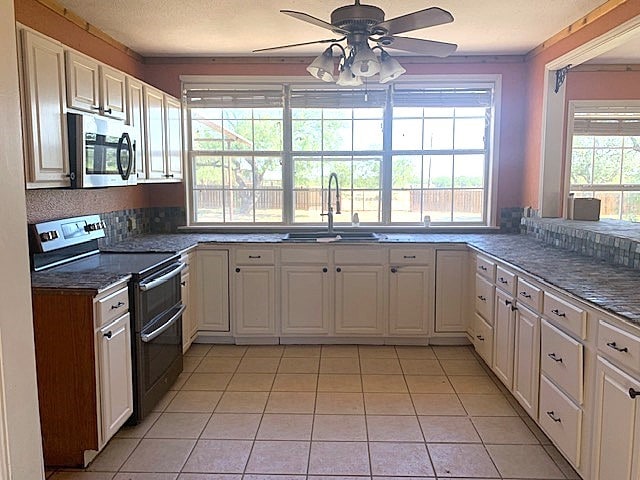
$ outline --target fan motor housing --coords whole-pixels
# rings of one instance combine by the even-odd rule
[[[355,4],[357,5],[350,5],[338,8],[331,13],[331,25],[350,32],[368,32],[370,28],[384,21],[384,11],[376,6]]]

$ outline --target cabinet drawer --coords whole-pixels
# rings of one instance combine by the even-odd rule
[[[475,349],[488,365],[492,365],[493,343],[493,329],[481,316],[476,313],[474,317],[474,334],[473,341]]]
[[[493,324],[493,314],[495,291],[495,287],[484,279],[476,274],[475,308],[476,310],[489,324]]]
[[[128,289],[126,287],[112,294],[100,299],[96,303],[96,312],[97,316],[96,321],[98,327],[102,326],[122,315],[128,311],[129,307],[129,300]]]
[[[386,250],[375,248],[347,247],[336,247],[334,254],[334,261],[337,266],[342,265],[355,265],[359,264],[364,265],[384,265],[386,258]]]
[[[543,312],[546,317],[556,322],[569,330],[583,340],[585,337],[586,311],[580,307],[567,302],[547,292],[544,297],[544,307]]]
[[[615,361],[621,366],[630,368],[634,371],[640,371],[640,338],[613,325],[601,319],[598,326],[598,338],[597,343],[599,351]]]
[[[583,346],[578,342],[547,322],[543,320],[541,336],[541,363],[542,371],[579,404],[582,404],[583,386]]]
[[[238,249],[235,254],[236,264],[245,265],[270,265],[274,264],[275,257],[274,256],[274,251],[270,249]]]
[[[424,265],[433,263],[434,253],[432,249],[425,249],[421,250],[415,249],[398,249],[392,248],[389,255],[390,263],[395,265],[400,264],[417,264]]]
[[[556,445],[567,457],[575,467],[579,467],[580,457],[580,443],[582,420],[582,410],[554,386],[545,376],[541,374],[539,413],[539,424]]]
[[[531,308],[537,312],[541,312],[542,310],[541,306],[543,297],[543,292],[537,287],[521,278],[517,278],[517,300]]]
[[[301,247],[283,247],[280,252],[281,264],[320,264],[327,265],[329,261],[329,250],[325,247],[299,248]]]
[[[496,281],[495,283],[497,287],[503,290],[511,295],[515,296],[516,292],[516,286],[517,278],[515,274],[497,265],[496,274]]]
[[[490,281],[493,282],[495,278],[496,264],[490,260],[486,258],[481,256],[477,256],[476,261],[476,272],[480,275],[486,278]]]

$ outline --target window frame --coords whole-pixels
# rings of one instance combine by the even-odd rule
[[[565,199],[573,191],[592,193],[603,192],[621,192],[620,205],[620,214],[617,220],[626,221],[621,218],[623,213],[622,203],[624,192],[640,192],[640,183],[636,185],[622,183],[622,178],[619,184],[593,184],[572,189],[571,177],[573,150],[573,139],[575,135],[575,118],[576,110],[592,109],[597,110],[602,110],[607,108],[618,109],[625,107],[630,110],[634,110],[640,113],[640,100],[572,100],[568,101],[567,116],[566,141],[565,161],[563,166],[564,174],[564,183]],[[564,218],[567,218],[567,209],[565,208]]]
[[[291,137],[291,111],[288,93],[291,88],[340,90],[334,85],[320,82],[310,77],[280,77],[258,76],[247,77],[225,76],[203,76],[181,75],[183,93],[192,85],[199,84],[218,89],[250,89],[273,88],[279,84],[286,91],[283,112],[283,168],[282,172],[283,212],[281,223],[210,223],[194,221],[193,175],[191,157],[191,137],[189,113],[185,110],[184,124],[185,130],[185,187],[187,218],[187,227],[226,230],[271,230],[276,231],[323,226],[325,222],[320,218],[317,223],[293,223],[294,211],[293,167]],[[417,75],[400,79],[393,83],[404,85],[411,84],[416,88],[491,88],[493,92],[493,103],[491,107],[491,121],[487,128],[487,159],[485,163],[485,183],[483,189],[483,222],[448,222],[437,225],[445,227],[480,228],[495,227],[497,223],[497,191],[501,121],[502,74],[461,74],[456,75]],[[383,116],[383,127],[384,131],[381,170],[381,184],[380,195],[381,220],[378,224],[361,222],[361,226],[384,230],[420,228],[421,223],[391,223],[392,192],[392,157],[401,153],[391,149],[391,126],[393,119],[390,102],[386,103]],[[377,82],[368,87],[372,90],[382,88]],[[369,151],[355,151],[356,157]],[[329,152],[333,155],[339,152]]]

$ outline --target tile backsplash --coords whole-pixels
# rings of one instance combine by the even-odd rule
[[[108,246],[133,236],[148,233],[171,233],[176,231],[177,227],[186,224],[186,213],[184,207],[153,207],[149,208],[128,209],[99,214],[107,225],[105,232],[106,237],[100,240],[100,246]]]

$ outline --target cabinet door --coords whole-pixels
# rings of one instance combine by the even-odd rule
[[[516,398],[532,418],[537,418],[538,408],[539,373],[540,338],[540,318],[534,313],[519,305],[516,315],[513,392]]]
[[[98,331],[99,363],[102,437],[100,442],[103,446],[126,421],[133,411],[131,348],[130,315],[126,314]]]
[[[22,30],[23,90],[23,101],[25,128],[24,133],[26,152],[27,187],[66,187],[70,186],[67,140],[64,51],[62,46],[28,31]]]
[[[134,128],[136,137],[135,142],[136,147],[135,166],[139,182],[146,179],[145,131],[144,112],[144,104],[143,87],[142,83],[128,76],[126,80],[127,94],[127,114],[126,123]]]
[[[69,107],[91,112],[98,113],[101,107],[99,97],[99,63],[92,59],[72,52],[66,51],[67,65],[67,102]]]
[[[330,313],[330,278],[331,274],[326,265],[313,265],[309,266],[281,266],[281,302],[282,333],[302,335],[308,334],[325,335],[329,333]]]
[[[384,285],[384,266],[346,266],[336,268],[335,280],[335,330],[337,334],[368,335],[378,335],[383,333]]]
[[[182,316],[182,328],[183,348],[183,352],[186,352],[191,344],[192,334],[193,328],[192,324],[194,323],[193,306],[191,300],[191,275],[188,270],[184,270],[181,277],[181,299],[185,309]]]
[[[638,463],[640,459],[640,398],[631,398],[629,389],[640,390],[640,381],[626,374],[598,355],[596,370],[596,391],[595,400],[593,449],[592,480],[636,480],[640,474]]]
[[[165,136],[164,101],[164,94],[157,90],[145,86],[143,90],[144,91],[146,140],[145,147],[147,178],[152,179],[166,179],[165,160]]]
[[[228,332],[229,328],[229,289],[228,250],[197,250],[196,255],[196,284],[193,290],[196,294],[196,317],[198,330]]]
[[[513,385],[514,350],[515,332],[515,307],[512,297],[506,296],[501,291],[496,291],[494,326],[493,359],[492,368],[500,380],[511,390]]]
[[[428,335],[429,324],[432,317],[432,270],[430,266],[403,266],[401,267],[391,267],[389,279],[389,308],[390,312],[389,319],[389,333],[399,335]]]
[[[435,333],[446,332],[466,333],[468,325],[468,272],[469,259],[466,251],[436,251],[436,294]]]
[[[272,335],[276,334],[275,321],[275,268],[271,266],[243,266],[236,267],[233,274],[234,284],[234,318],[235,334],[240,335]]]
[[[493,347],[493,327],[486,322],[477,312],[474,316],[474,328],[473,326],[474,334],[473,341],[475,349],[488,365],[492,365]]]
[[[125,74],[119,71],[103,65],[100,68],[101,92],[101,113],[107,116],[124,120],[126,117],[126,95]]]
[[[175,180],[179,180],[183,178],[182,147],[181,122],[181,105],[179,101],[165,95],[166,136],[166,150],[167,172],[168,178]]]

